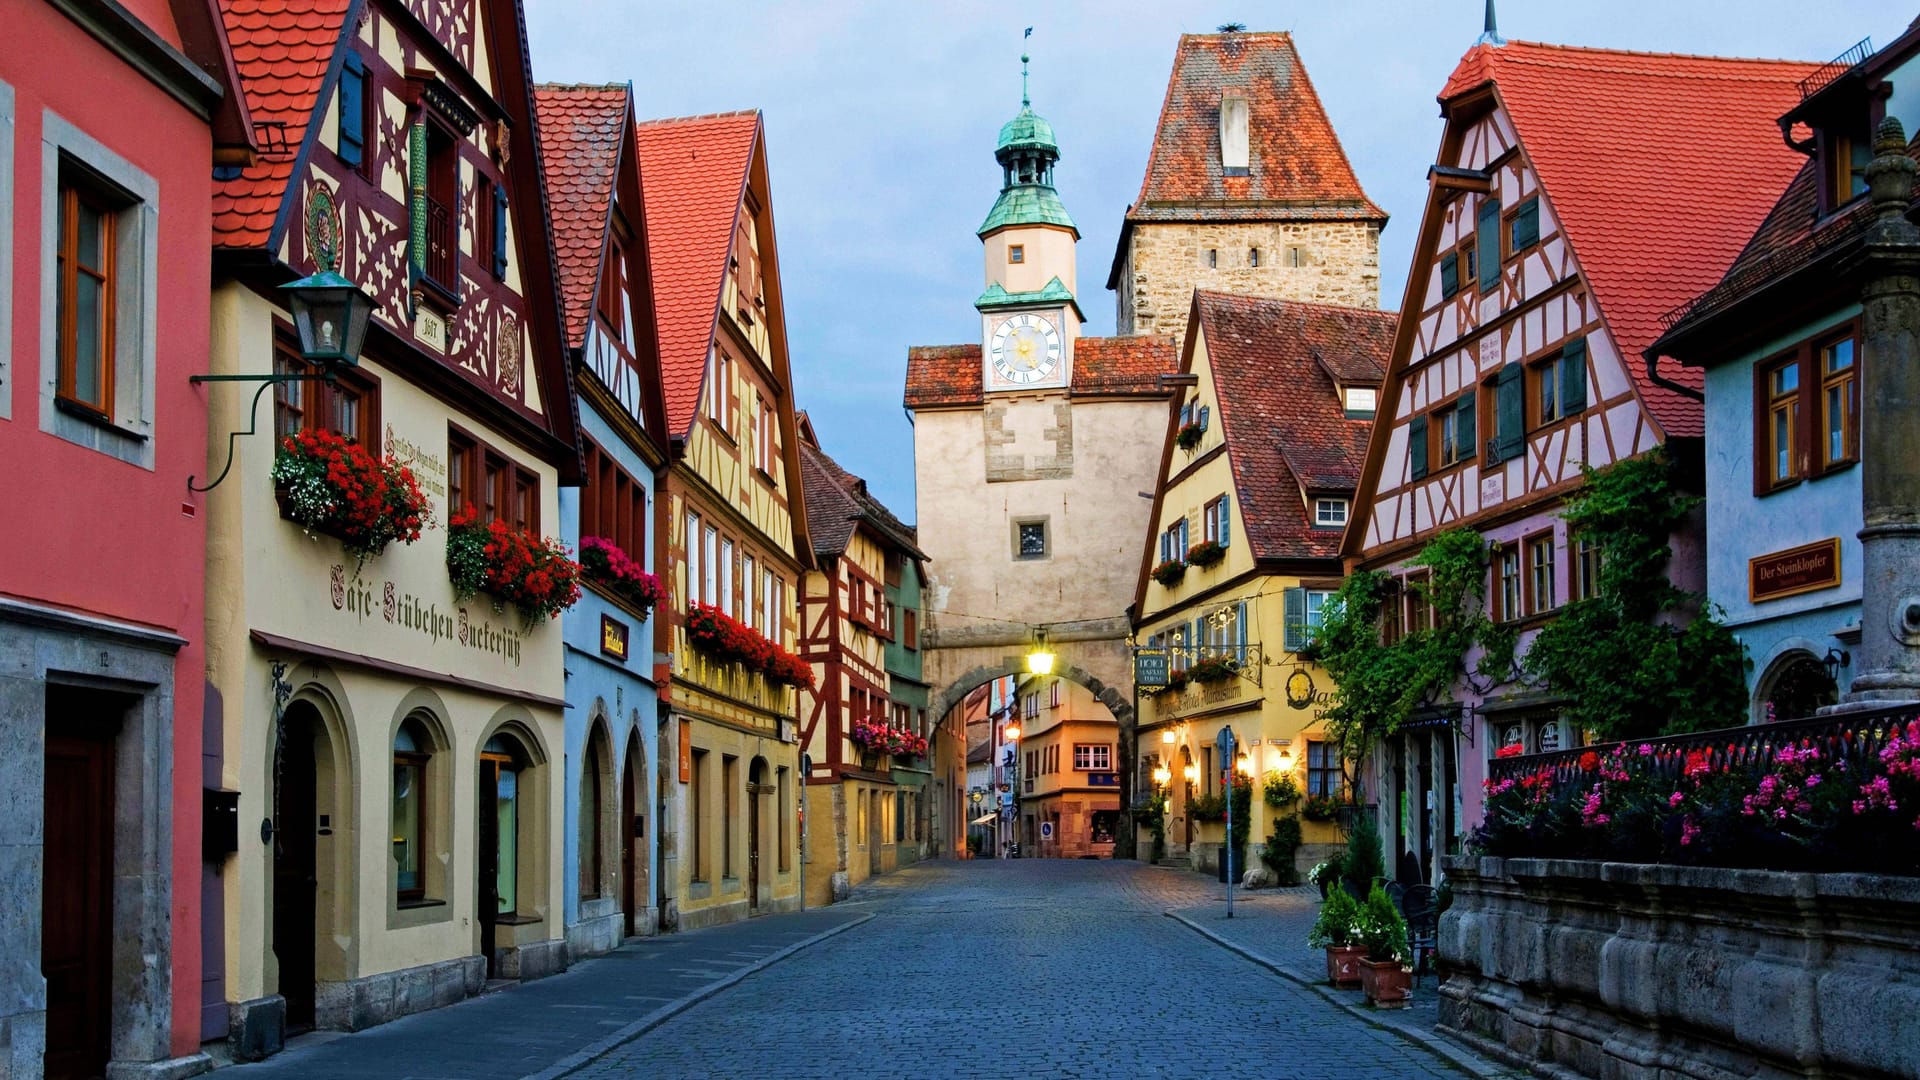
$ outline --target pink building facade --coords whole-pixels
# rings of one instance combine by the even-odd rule
[[[204,538],[201,501],[187,486],[208,459],[204,393],[188,377],[206,369],[209,339],[210,173],[218,157],[245,156],[252,140],[223,74],[227,67],[207,0],[35,1],[8,7],[7,46],[0,51],[0,495],[11,509],[0,517],[0,783],[8,795],[0,823],[0,891],[10,910],[0,922],[0,1073],[14,1076],[181,1075],[205,1066],[200,1045]]]

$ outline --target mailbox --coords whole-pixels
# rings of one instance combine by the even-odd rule
[[[202,848],[204,861],[218,862],[238,851],[238,807],[240,791],[207,787],[203,792]]]

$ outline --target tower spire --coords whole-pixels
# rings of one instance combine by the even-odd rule
[[[1505,41],[1498,32],[1495,5],[1495,0],[1485,0],[1485,8],[1483,32],[1476,43],[1497,46],[1504,45]]]
[[[1022,68],[1022,107],[1030,107],[1029,82],[1029,76],[1028,67],[1030,56],[1024,52],[1021,56]]]

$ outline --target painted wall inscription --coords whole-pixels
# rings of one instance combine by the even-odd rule
[[[462,604],[443,607],[440,602],[399,589],[392,581],[380,582],[377,594],[373,582],[349,577],[348,567],[338,563],[329,570],[332,608],[363,623],[371,617],[423,636],[431,647],[453,646],[491,654],[516,667],[521,663],[522,633],[506,621],[497,621]]]

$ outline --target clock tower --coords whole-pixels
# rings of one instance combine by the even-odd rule
[[[982,316],[982,377],[987,392],[1062,389],[1070,384],[1074,346],[1083,318],[1074,296],[1077,229],[1053,186],[1053,171],[1060,154],[1051,125],[1032,110],[1026,88],[1028,57],[1023,55],[1023,94],[1021,111],[1001,128],[995,156],[1003,171],[1003,186],[996,203],[977,232],[984,245],[985,290],[974,304]]]

